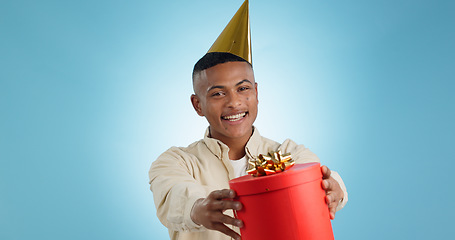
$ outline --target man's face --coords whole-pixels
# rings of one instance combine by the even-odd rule
[[[257,92],[257,84],[255,83],[253,71],[250,65],[245,62],[227,62],[215,66],[200,72],[195,79],[194,86],[196,95],[192,95],[191,100],[196,112],[201,116],[205,116],[210,125],[210,133],[212,138],[218,139],[226,143],[233,140],[241,138],[248,140],[252,133],[252,125],[256,118],[258,101]]]

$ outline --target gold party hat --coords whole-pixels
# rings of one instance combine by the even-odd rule
[[[231,53],[240,57],[246,60],[252,65],[251,37],[250,34],[249,13],[248,0],[245,1],[227,25],[211,47],[208,52],[226,52]]]

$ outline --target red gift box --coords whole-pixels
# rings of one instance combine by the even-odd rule
[[[230,188],[236,191],[237,196],[237,200],[243,204],[242,210],[236,212],[236,217],[244,222],[244,227],[240,229],[243,240],[274,240],[278,239],[295,240],[334,240],[328,207],[325,201],[325,192],[322,187],[322,175],[319,163],[306,163],[304,164],[297,164],[289,170],[269,176],[254,177],[249,175],[233,179],[229,182]]]

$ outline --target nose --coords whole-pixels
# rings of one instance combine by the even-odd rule
[[[242,102],[241,96],[238,95],[240,94],[234,93],[230,93],[227,98],[227,106],[231,108],[235,108],[236,107],[241,106]]]

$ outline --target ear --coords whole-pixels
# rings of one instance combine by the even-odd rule
[[[191,97],[191,102],[193,106],[193,107],[199,116],[204,116],[204,114],[202,112],[200,100],[198,96],[194,94],[192,94]]]

